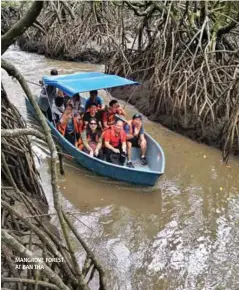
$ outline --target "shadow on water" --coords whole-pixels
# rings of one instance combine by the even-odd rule
[[[109,289],[136,290],[189,290],[206,289],[215,290],[224,289],[237,290],[239,281],[239,265],[238,261],[239,245],[239,229],[238,225],[239,215],[239,158],[231,158],[228,164],[223,164],[221,160],[221,152],[216,149],[191,141],[155,123],[149,121],[145,118],[145,127],[151,136],[160,142],[165,152],[166,158],[166,172],[154,188],[143,188],[100,177],[78,166],[71,160],[65,160],[65,176],[59,176],[59,186],[66,199],[62,202],[65,209],[77,212],[75,222],[82,237],[88,242],[107,271]],[[62,73],[69,73],[77,71],[102,71],[105,67],[83,63],[75,63],[52,60],[33,54],[22,52],[14,48],[3,55],[8,59],[14,62],[28,80],[37,82],[43,74],[48,74],[51,68],[56,67]],[[47,149],[37,147],[34,143],[34,149],[41,162],[39,168],[44,189],[51,205],[52,203],[49,170],[47,162]],[[22,92],[19,86],[3,73],[2,74],[6,89],[13,103],[18,106],[22,114],[26,117]],[[127,112],[130,117],[136,110],[131,106],[127,106]],[[38,93],[39,89],[31,85],[34,93]]]

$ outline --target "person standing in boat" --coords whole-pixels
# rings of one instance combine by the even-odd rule
[[[131,168],[135,168],[134,167],[131,160],[131,151],[132,147],[137,147],[141,149],[141,164],[143,165],[147,165],[147,161],[145,156],[147,147],[147,142],[144,135],[144,129],[142,121],[142,115],[137,113],[133,115],[132,120],[129,121],[125,124],[124,129],[126,133],[127,137],[127,145],[128,159],[127,166]]]
[[[85,127],[87,126],[91,118],[95,118],[97,121],[97,127],[98,125],[101,129],[102,128],[101,119],[101,117],[99,111],[97,111],[97,103],[91,103],[89,106],[88,112],[85,112],[84,115],[83,119]]]
[[[124,110],[123,110],[118,102],[119,101],[112,99],[109,103],[109,108],[105,109],[102,114],[102,118],[103,128],[106,129],[110,128],[110,126],[114,125],[116,121],[116,117],[115,115],[117,114],[122,116],[126,116],[126,114]]]
[[[42,81],[40,81],[38,82],[42,85],[42,89],[40,95],[38,104],[41,109],[43,113],[47,118],[51,123],[53,119],[52,116],[52,109],[53,103],[57,95],[57,88],[53,86],[49,85],[44,85]],[[51,76],[56,76],[58,75],[58,71],[56,69],[52,69],[50,73]]]
[[[91,156],[93,157],[94,156],[98,158],[103,159],[102,144],[102,131],[98,124],[98,122],[96,118],[91,118],[88,123],[86,129],[83,131],[82,136],[82,140],[83,146],[82,151],[86,152],[87,153]]]
[[[89,108],[91,103],[96,103],[97,105],[97,110],[101,110],[103,107],[103,101],[101,97],[99,96],[98,95],[98,91],[96,90],[92,90],[94,91],[90,91],[90,97],[86,100],[85,107],[85,112],[87,112]]]
[[[111,163],[122,165],[123,165],[126,159],[126,134],[123,128],[123,121],[119,120],[117,121],[116,121],[115,125],[105,131],[103,136],[106,156],[106,160]]]
[[[60,120],[57,124],[57,128],[60,133],[73,145],[79,148],[81,141],[80,130],[78,117],[74,117],[73,114],[73,106],[70,104],[68,104],[65,111]]]
[[[60,120],[65,110],[64,101],[64,97],[58,96],[57,96],[54,101],[53,103],[52,110],[52,117],[53,119],[55,124],[57,124]]]

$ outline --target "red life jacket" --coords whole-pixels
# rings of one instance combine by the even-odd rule
[[[114,135],[115,131],[114,127],[115,126],[111,127],[104,131],[102,136],[103,136],[104,139],[106,133],[107,135],[109,131],[110,133],[110,139],[109,143],[112,145],[113,145],[111,141],[113,136],[114,139],[115,133]],[[125,133],[123,129],[120,133],[120,137],[119,135],[120,138],[119,143],[122,143],[123,138]],[[104,141],[105,143],[105,140]]]
[[[109,110],[105,110],[103,113],[103,120],[104,122],[106,118],[107,122],[108,127],[109,126],[114,125],[115,121],[115,113],[111,113]]]

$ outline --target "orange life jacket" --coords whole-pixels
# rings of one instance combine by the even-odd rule
[[[56,126],[57,126],[58,131],[64,136],[65,136],[67,124],[67,123],[64,113],[62,117],[63,118],[63,122],[58,122]],[[77,119],[75,116],[73,119],[74,128],[74,132],[80,134],[82,132],[81,127],[82,125],[78,123]],[[79,147],[82,143],[81,136],[80,139],[79,137],[77,141],[76,139],[75,145],[78,149]]]
[[[106,114],[107,125],[109,126],[114,125],[115,121],[115,113],[112,113],[108,111],[110,110],[105,110],[103,113],[103,121],[105,121],[104,115],[105,116]]]

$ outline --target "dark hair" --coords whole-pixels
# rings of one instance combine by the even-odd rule
[[[102,131],[96,118],[92,117],[94,118],[90,118],[88,124],[87,125],[87,129],[86,127],[87,132],[91,131],[90,125],[91,121],[95,121],[97,125],[96,129],[97,135],[98,133],[100,137],[102,133]]]
[[[79,93],[75,93],[77,94],[72,95],[72,98],[77,98],[77,100],[81,100],[80,99]]]
[[[142,115],[139,113],[135,113],[132,118],[133,120],[138,118],[142,120]]]
[[[98,91],[96,90],[92,90],[94,91],[90,91],[90,95],[97,95],[98,93]]]
[[[62,106],[64,102],[64,98],[62,97],[56,97],[55,100],[55,104],[57,107],[61,107]]]
[[[89,104],[89,108],[93,106],[96,106],[97,108],[97,103],[93,102]]]
[[[118,101],[114,99],[109,102],[109,106],[112,107],[113,105],[118,103]]]
[[[69,104],[66,105],[66,107],[71,107],[73,110],[73,105],[69,103]]]
[[[58,75],[58,71],[56,69],[52,69],[50,73],[52,75]]]
[[[93,117],[89,119],[89,124],[91,121],[95,121],[98,125],[98,122],[96,118]]]

